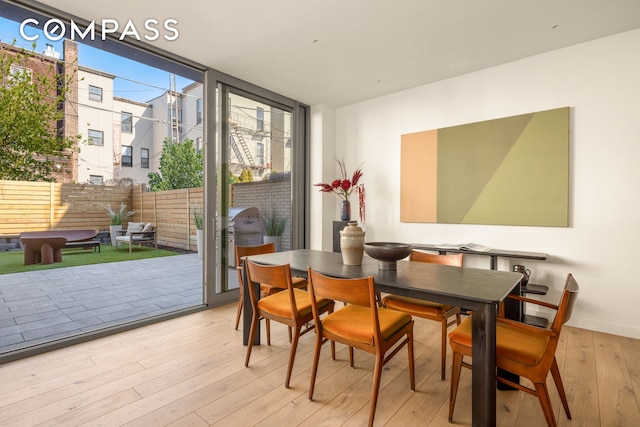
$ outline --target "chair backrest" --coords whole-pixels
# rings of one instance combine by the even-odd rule
[[[309,266],[308,270],[309,288],[313,302],[318,298],[328,299],[369,308],[371,309],[372,316],[371,316],[374,334],[374,339],[380,341],[381,337],[377,308],[375,286],[373,276],[360,278],[344,279],[336,278],[324,275],[313,270]],[[312,303],[316,324],[319,324],[319,314],[316,304]]]
[[[564,324],[570,319],[579,291],[579,286],[572,275],[573,274],[568,274],[563,291],[554,320],[551,327],[552,330],[559,332],[563,324]]]
[[[455,266],[462,267],[463,263],[463,253],[453,254],[434,254],[413,250],[409,256],[410,261],[416,261],[430,263],[435,264]]]
[[[236,267],[241,269],[241,261],[244,257],[248,256],[264,254],[271,253],[275,253],[275,246],[273,242],[255,246],[235,246],[236,262]]]
[[[277,288],[281,288],[288,292],[292,310],[293,318],[297,317],[297,307],[295,302],[294,289],[292,283],[290,264],[280,265],[266,265],[258,264],[247,258],[246,269],[247,267],[247,277],[249,284],[256,283],[263,284],[267,284]],[[249,286],[249,292],[252,306],[254,310],[257,310],[257,304],[258,298],[254,286]]]

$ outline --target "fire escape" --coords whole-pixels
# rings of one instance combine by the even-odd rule
[[[230,122],[230,145],[242,169],[248,168],[255,169],[260,167],[256,165],[243,134],[244,132],[236,122]]]

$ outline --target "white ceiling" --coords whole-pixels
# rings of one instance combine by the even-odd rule
[[[154,18],[160,21],[170,18],[178,19],[179,38],[175,41],[157,40],[153,45],[217,70],[310,105],[325,104],[338,107],[546,52],[640,27],[640,0],[269,0],[111,0],[107,1],[41,0],[42,3],[87,20],[118,19],[122,27],[130,18],[143,33],[145,19]]]

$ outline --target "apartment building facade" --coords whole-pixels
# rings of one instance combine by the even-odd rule
[[[68,172],[57,176],[58,182],[73,182],[91,184],[148,184],[148,173],[159,171],[163,142],[168,139],[179,143],[191,139],[197,151],[204,150],[203,123],[204,119],[203,86],[200,82],[192,82],[179,90],[174,87],[166,90],[160,95],[145,102],[115,96],[118,76],[81,65],[76,42],[64,40],[62,57],[49,44],[43,53],[34,55],[28,64],[35,77],[42,72],[63,73],[73,77],[65,109],[64,121],[57,126],[68,135],[81,135],[78,150],[69,161]],[[290,114],[266,104],[231,93],[228,98],[229,106],[228,160],[231,173],[238,176],[245,170],[250,169],[255,180],[260,180],[275,172],[289,172],[291,147],[290,134]],[[9,44],[2,48],[11,49]]]

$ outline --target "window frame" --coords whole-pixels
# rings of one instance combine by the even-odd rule
[[[262,142],[256,142],[256,157],[257,163],[261,166],[265,166],[265,144]]]
[[[33,70],[30,68],[14,64],[10,65],[9,75],[8,77],[9,81],[13,81],[18,76],[23,73],[28,75],[30,83],[31,82],[33,82]]]
[[[133,147],[129,145],[122,145],[121,148],[121,162],[120,160],[121,167],[133,167]],[[128,162],[125,162],[125,159],[128,159]],[[129,155],[125,154],[127,151]]]
[[[104,147],[104,131],[99,130],[95,129],[88,129],[88,136],[87,138],[89,145],[95,146]],[[92,132],[97,133],[101,136],[99,136],[100,143],[94,143],[96,140],[95,134],[94,136],[92,136]]]
[[[256,107],[256,127],[257,131],[264,131],[264,108],[258,107]]]
[[[203,99],[199,97],[196,101],[196,124],[200,124],[202,122],[203,118]]]
[[[122,111],[121,112],[121,132],[129,134],[133,133],[133,114],[128,112]],[[128,118],[128,130],[125,130],[125,126],[124,126],[127,120]]]
[[[141,168],[145,169],[149,169],[150,167],[150,150],[147,148],[141,148],[140,151],[140,160]],[[146,152],[146,157],[145,155]]]
[[[104,176],[100,175],[91,175],[90,174],[89,179],[90,184],[95,185],[103,185],[104,183]],[[99,182],[95,182],[97,181],[98,178],[99,180]]]
[[[98,86],[90,85],[89,84],[89,88],[88,99],[95,102],[103,102],[103,88]],[[94,99],[97,95],[98,99]],[[96,88],[98,91],[100,92],[96,92]]]

